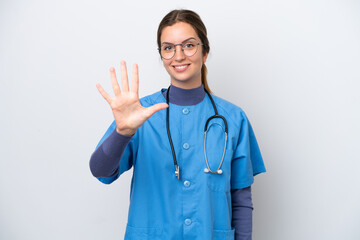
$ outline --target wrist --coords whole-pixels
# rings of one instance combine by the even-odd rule
[[[136,130],[130,129],[119,129],[117,126],[116,130],[117,132],[118,133],[125,136],[133,136],[135,134]]]

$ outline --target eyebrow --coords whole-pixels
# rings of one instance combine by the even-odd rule
[[[192,39],[196,40],[196,38],[192,37],[189,38],[181,42],[182,43],[186,42]],[[163,42],[162,44],[161,42],[161,45],[166,44],[170,44],[174,45],[174,43],[167,42]]]

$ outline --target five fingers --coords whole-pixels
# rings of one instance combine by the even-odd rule
[[[122,89],[124,92],[128,92],[129,90],[128,78],[127,74],[126,63],[125,61],[121,61],[121,73]],[[134,63],[132,71],[132,92],[137,93],[138,93],[139,86],[139,82],[138,65]],[[121,94],[121,90],[116,77],[115,69],[112,66],[110,69],[110,74],[112,85],[112,86],[115,96],[117,96]],[[168,104],[164,103],[159,103],[147,108],[147,113],[149,117],[158,111],[164,109],[168,107]],[[96,84],[97,89],[104,98],[109,104],[111,103],[112,99],[110,96],[103,88],[100,84]]]

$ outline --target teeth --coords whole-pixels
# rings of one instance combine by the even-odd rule
[[[183,69],[187,67],[189,65],[184,65],[180,66],[175,66],[176,69]]]

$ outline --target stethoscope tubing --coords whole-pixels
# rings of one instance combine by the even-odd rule
[[[177,164],[176,156],[174,147],[171,136],[169,124],[169,106],[167,109],[166,121],[167,133],[169,141],[170,144],[173,157],[174,164],[175,168],[175,174],[178,178],[179,180],[180,176],[179,167]],[[170,106],[169,103],[169,95],[170,85],[167,91],[166,98],[166,100],[168,105]]]
[[[204,172],[209,173],[207,172],[222,174],[221,166],[222,166],[225,154],[226,149],[227,139],[228,127],[226,119],[221,115],[219,115],[215,104],[213,98],[212,98],[210,93],[204,88],[205,91],[209,97],[211,101],[215,114],[207,119],[204,129],[204,152],[207,168],[205,168]],[[215,118],[221,118],[223,121],[225,125],[225,139],[224,148],[221,161],[216,171],[212,171],[210,167],[207,159],[206,150],[206,138],[207,128],[210,121]],[[179,180],[180,178],[180,169],[177,162],[176,155],[174,147],[171,136],[169,124],[169,107],[167,108],[166,121],[167,133],[172,153],[175,169],[175,175],[176,175]],[[169,106],[169,93],[171,86],[172,85],[170,85],[167,90],[166,97],[166,101]]]

